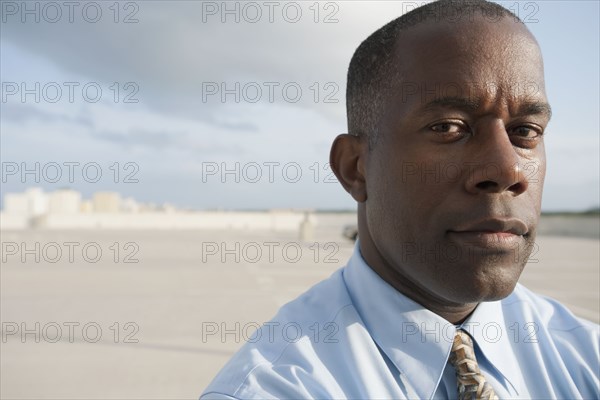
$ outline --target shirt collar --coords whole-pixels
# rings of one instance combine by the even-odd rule
[[[522,380],[523,375],[519,368],[519,363],[512,348],[519,343],[512,340],[516,334],[522,336],[522,332],[517,331],[521,326],[512,324],[504,314],[503,309],[502,301],[494,301],[492,302],[482,302],[478,306],[464,323],[459,327],[469,333],[480,350],[483,355],[494,368],[505,378],[515,391],[517,395],[522,395],[526,394],[524,382]]]
[[[373,339],[404,377],[404,381],[411,383],[414,397],[428,399],[434,396],[447,363],[456,331],[456,326],[405,296],[386,282],[368,266],[360,253],[360,245],[357,239],[353,253],[343,273],[344,280],[353,303]],[[515,382],[520,382],[516,359],[511,351],[504,351],[511,347],[500,301],[481,303],[470,317],[460,326],[471,334],[483,353],[511,384],[518,393]]]
[[[344,280],[353,303],[373,339],[399,371],[404,381],[409,383],[414,393],[408,397],[428,399],[433,397],[447,362],[456,327],[452,324],[403,295],[386,282],[369,267],[360,253],[358,240],[352,255],[344,271]]]

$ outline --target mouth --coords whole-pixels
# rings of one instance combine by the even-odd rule
[[[488,219],[464,224],[456,228],[447,231],[447,233],[453,240],[460,243],[473,245],[484,249],[501,251],[510,250],[514,250],[523,243],[525,238],[529,237],[529,232],[526,224],[522,221],[518,219]]]

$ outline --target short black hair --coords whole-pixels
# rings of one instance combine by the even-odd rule
[[[411,11],[388,23],[373,33],[359,45],[352,58],[348,70],[347,79],[346,100],[348,127],[348,133],[367,138],[370,149],[376,141],[378,136],[379,123],[387,94],[393,84],[397,84],[401,78],[394,72],[393,63],[395,46],[399,39],[402,31],[428,20],[461,22],[463,18],[472,18],[477,13],[491,21],[497,21],[506,17],[513,17],[517,23],[523,23],[514,13],[496,3],[480,0],[441,0],[426,4]]]

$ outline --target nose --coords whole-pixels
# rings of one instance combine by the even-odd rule
[[[476,194],[510,193],[514,196],[518,196],[527,190],[529,182],[521,164],[521,158],[517,153],[502,121],[497,120],[486,126],[485,130],[479,132],[473,145],[478,147],[473,153],[477,155],[470,161],[472,166],[466,181],[466,189],[469,193]]]

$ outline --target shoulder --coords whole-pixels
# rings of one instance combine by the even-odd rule
[[[327,279],[317,284],[294,300],[284,305],[273,318],[258,329],[229,361],[203,393],[201,399],[220,398],[284,398],[328,397],[325,393],[313,392],[331,384],[324,359],[335,359],[334,353],[343,349],[342,327],[358,322],[359,318],[353,307],[342,277],[342,268]]]
[[[544,347],[545,351],[558,355],[567,364],[577,363],[579,365],[586,365],[593,369],[600,368],[599,354],[600,350],[600,325],[576,316],[563,304],[549,297],[539,295],[519,284],[511,296],[507,297],[502,303],[507,322],[514,325],[523,332],[530,332],[530,338]]]
[[[528,289],[521,284],[517,284],[517,286],[511,295],[501,302],[505,311],[513,311],[518,309],[523,318],[532,322],[540,323],[548,330],[557,332],[584,331],[594,335],[600,334],[599,325],[585,319],[575,316],[566,306],[554,299],[549,297],[537,294]]]
[[[546,379],[561,383],[553,389],[557,390],[552,397],[571,397],[596,398],[599,385],[598,376],[600,369],[600,326],[596,324],[576,316],[566,306],[551,298],[536,294],[518,284],[513,294],[502,301],[504,317],[510,337],[514,340],[513,346],[518,347],[518,354],[521,364],[530,364],[539,370],[539,379]]]

